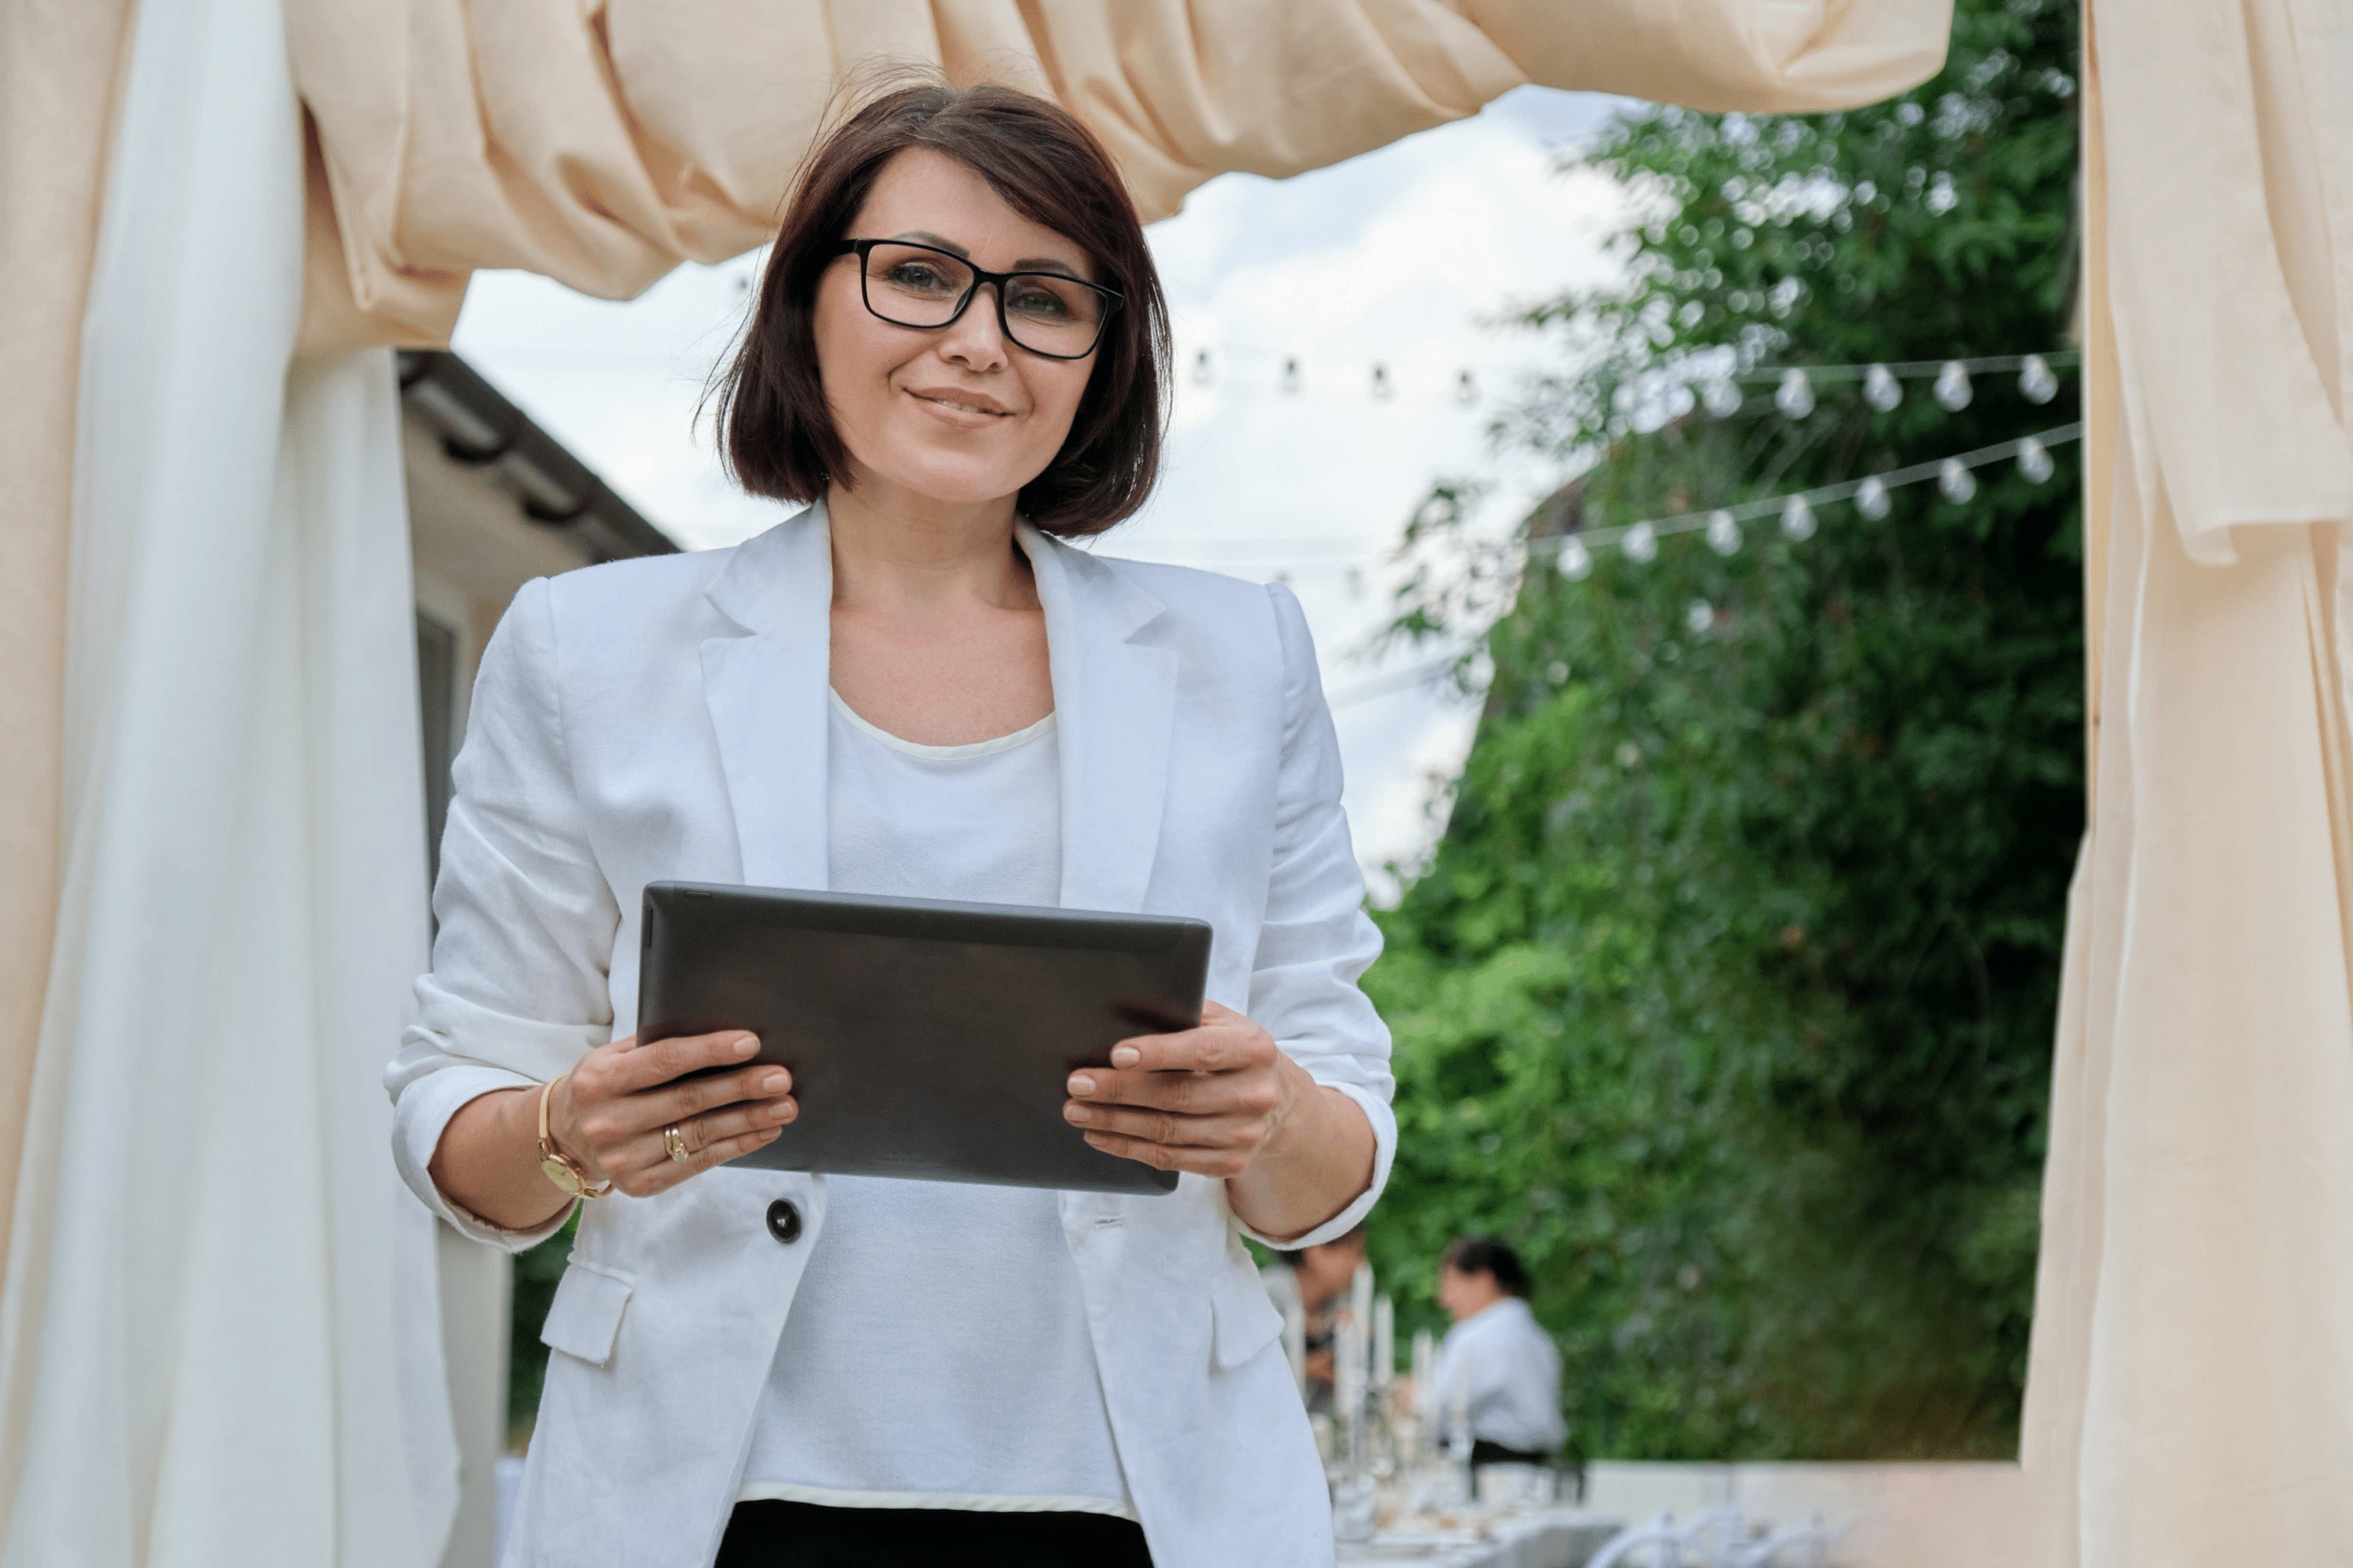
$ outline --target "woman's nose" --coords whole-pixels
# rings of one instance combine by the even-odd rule
[[[982,284],[958,320],[944,330],[940,351],[943,357],[976,371],[1002,368],[1008,360],[1008,349],[1000,325],[995,284]]]

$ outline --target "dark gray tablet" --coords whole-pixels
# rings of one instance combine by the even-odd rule
[[[1199,920],[720,885],[659,882],[645,887],[638,1033],[642,1041],[744,1028],[762,1040],[757,1058],[790,1069],[801,1113],[772,1142],[732,1163],[753,1167],[1067,1189],[1162,1194],[1175,1189],[1177,1176],[1093,1149],[1063,1117],[1067,1074],[1081,1066],[1108,1066],[1111,1046],[1132,1035],[1195,1028],[1200,1016],[1212,928]]]

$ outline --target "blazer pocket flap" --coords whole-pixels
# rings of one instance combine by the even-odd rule
[[[626,1275],[574,1260],[561,1278],[540,1336],[547,1346],[601,1368],[610,1359],[624,1311],[633,1290],[633,1280]]]
[[[1212,1291],[1214,1362],[1220,1370],[1230,1370],[1249,1361],[1279,1335],[1283,1326],[1282,1315],[1274,1306],[1254,1272],[1228,1271]]]

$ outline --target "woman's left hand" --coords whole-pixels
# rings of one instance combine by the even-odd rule
[[[1142,1035],[1120,1042],[1111,1051],[1112,1069],[1083,1068],[1070,1074],[1065,1116],[1094,1147],[1165,1170],[1188,1171],[1217,1178],[1238,1177],[1282,1131],[1302,1095],[1317,1092],[1315,1081],[1279,1049],[1267,1032],[1251,1019],[1214,1002],[1207,1002],[1199,1027],[1175,1033]]]

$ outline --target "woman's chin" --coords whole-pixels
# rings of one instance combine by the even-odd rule
[[[889,471],[875,471],[873,476],[884,487],[940,506],[952,507],[982,506],[1006,500],[1018,493],[1045,465],[1025,468],[996,462],[950,460],[894,466]]]

